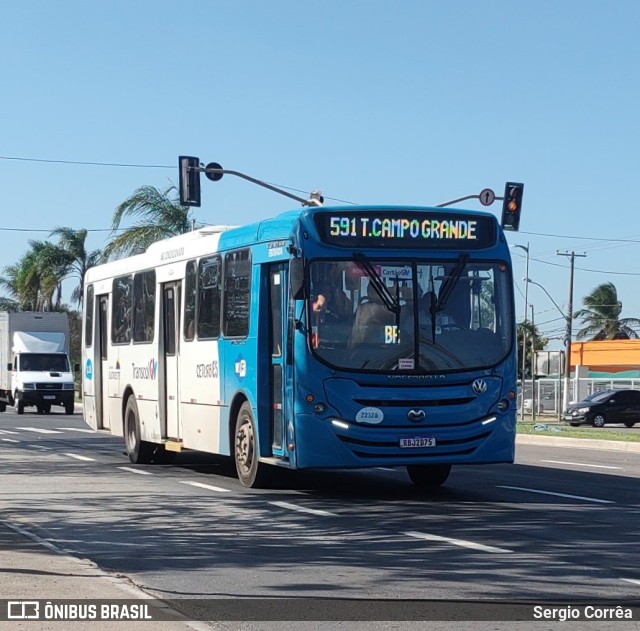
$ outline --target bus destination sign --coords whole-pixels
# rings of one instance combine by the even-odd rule
[[[315,217],[316,225],[321,239],[328,244],[349,247],[364,247],[371,245],[386,247],[415,248],[436,248],[481,249],[493,246],[496,239],[495,222],[491,216],[431,211],[408,211],[400,213],[391,211],[349,212],[340,212],[332,213],[318,213]]]

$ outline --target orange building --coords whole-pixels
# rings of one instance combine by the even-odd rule
[[[575,366],[585,366],[589,368],[590,376],[604,376],[596,373],[604,373],[611,374],[611,377],[627,377],[640,376],[640,340],[612,340],[577,342],[571,342],[571,371],[575,370]],[[637,373],[635,375],[629,373]]]

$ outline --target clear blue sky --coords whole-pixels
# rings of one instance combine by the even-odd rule
[[[90,248],[106,244],[114,208],[142,184],[164,187],[177,180],[177,156],[193,155],[274,183],[304,191],[320,188],[326,197],[360,203],[436,204],[489,187],[501,196],[506,180],[526,183],[520,234],[508,234],[510,243],[530,246],[530,278],[544,285],[563,310],[569,299],[569,261],[555,252],[587,253],[576,260],[574,309],[597,284],[610,280],[617,286],[625,317],[640,317],[640,224],[636,189],[640,164],[640,36],[640,3],[635,1],[367,0],[174,1],[164,0],[112,0],[108,2],[25,0],[3,3],[0,36],[3,94],[1,105],[0,184],[2,191],[0,270],[25,254],[30,239],[45,239],[55,226],[91,229]],[[215,184],[203,179],[203,206],[195,211],[197,220],[208,223],[247,223],[293,207],[295,203],[236,178],[228,177]],[[540,288],[529,285],[529,295],[542,331],[561,338],[563,325],[560,314]],[[513,250],[518,318],[524,313],[524,251]],[[144,165],[148,168],[87,166],[12,160],[8,158]],[[466,207],[482,208],[473,200]]]

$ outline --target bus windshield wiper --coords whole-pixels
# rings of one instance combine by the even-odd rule
[[[354,253],[353,258],[362,268],[370,279],[370,283],[382,301],[384,307],[392,313],[399,314],[400,310],[400,305],[398,297],[394,298],[367,257],[361,253]]]
[[[436,312],[443,310],[456,284],[460,278],[468,262],[469,258],[469,254],[461,254],[457,261],[457,262],[450,275],[446,279],[441,287],[435,307]]]

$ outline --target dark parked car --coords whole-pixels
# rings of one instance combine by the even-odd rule
[[[632,427],[636,422],[640,422],[640,390],[619,390],[610,389],[597,392],[578,402],[571,403],[562,415],[563,420],[573,426],[577,426],[583,423],[588,423],[596,427],[602,427],[606,424],[615,423],[622,423],[627,427]]]

